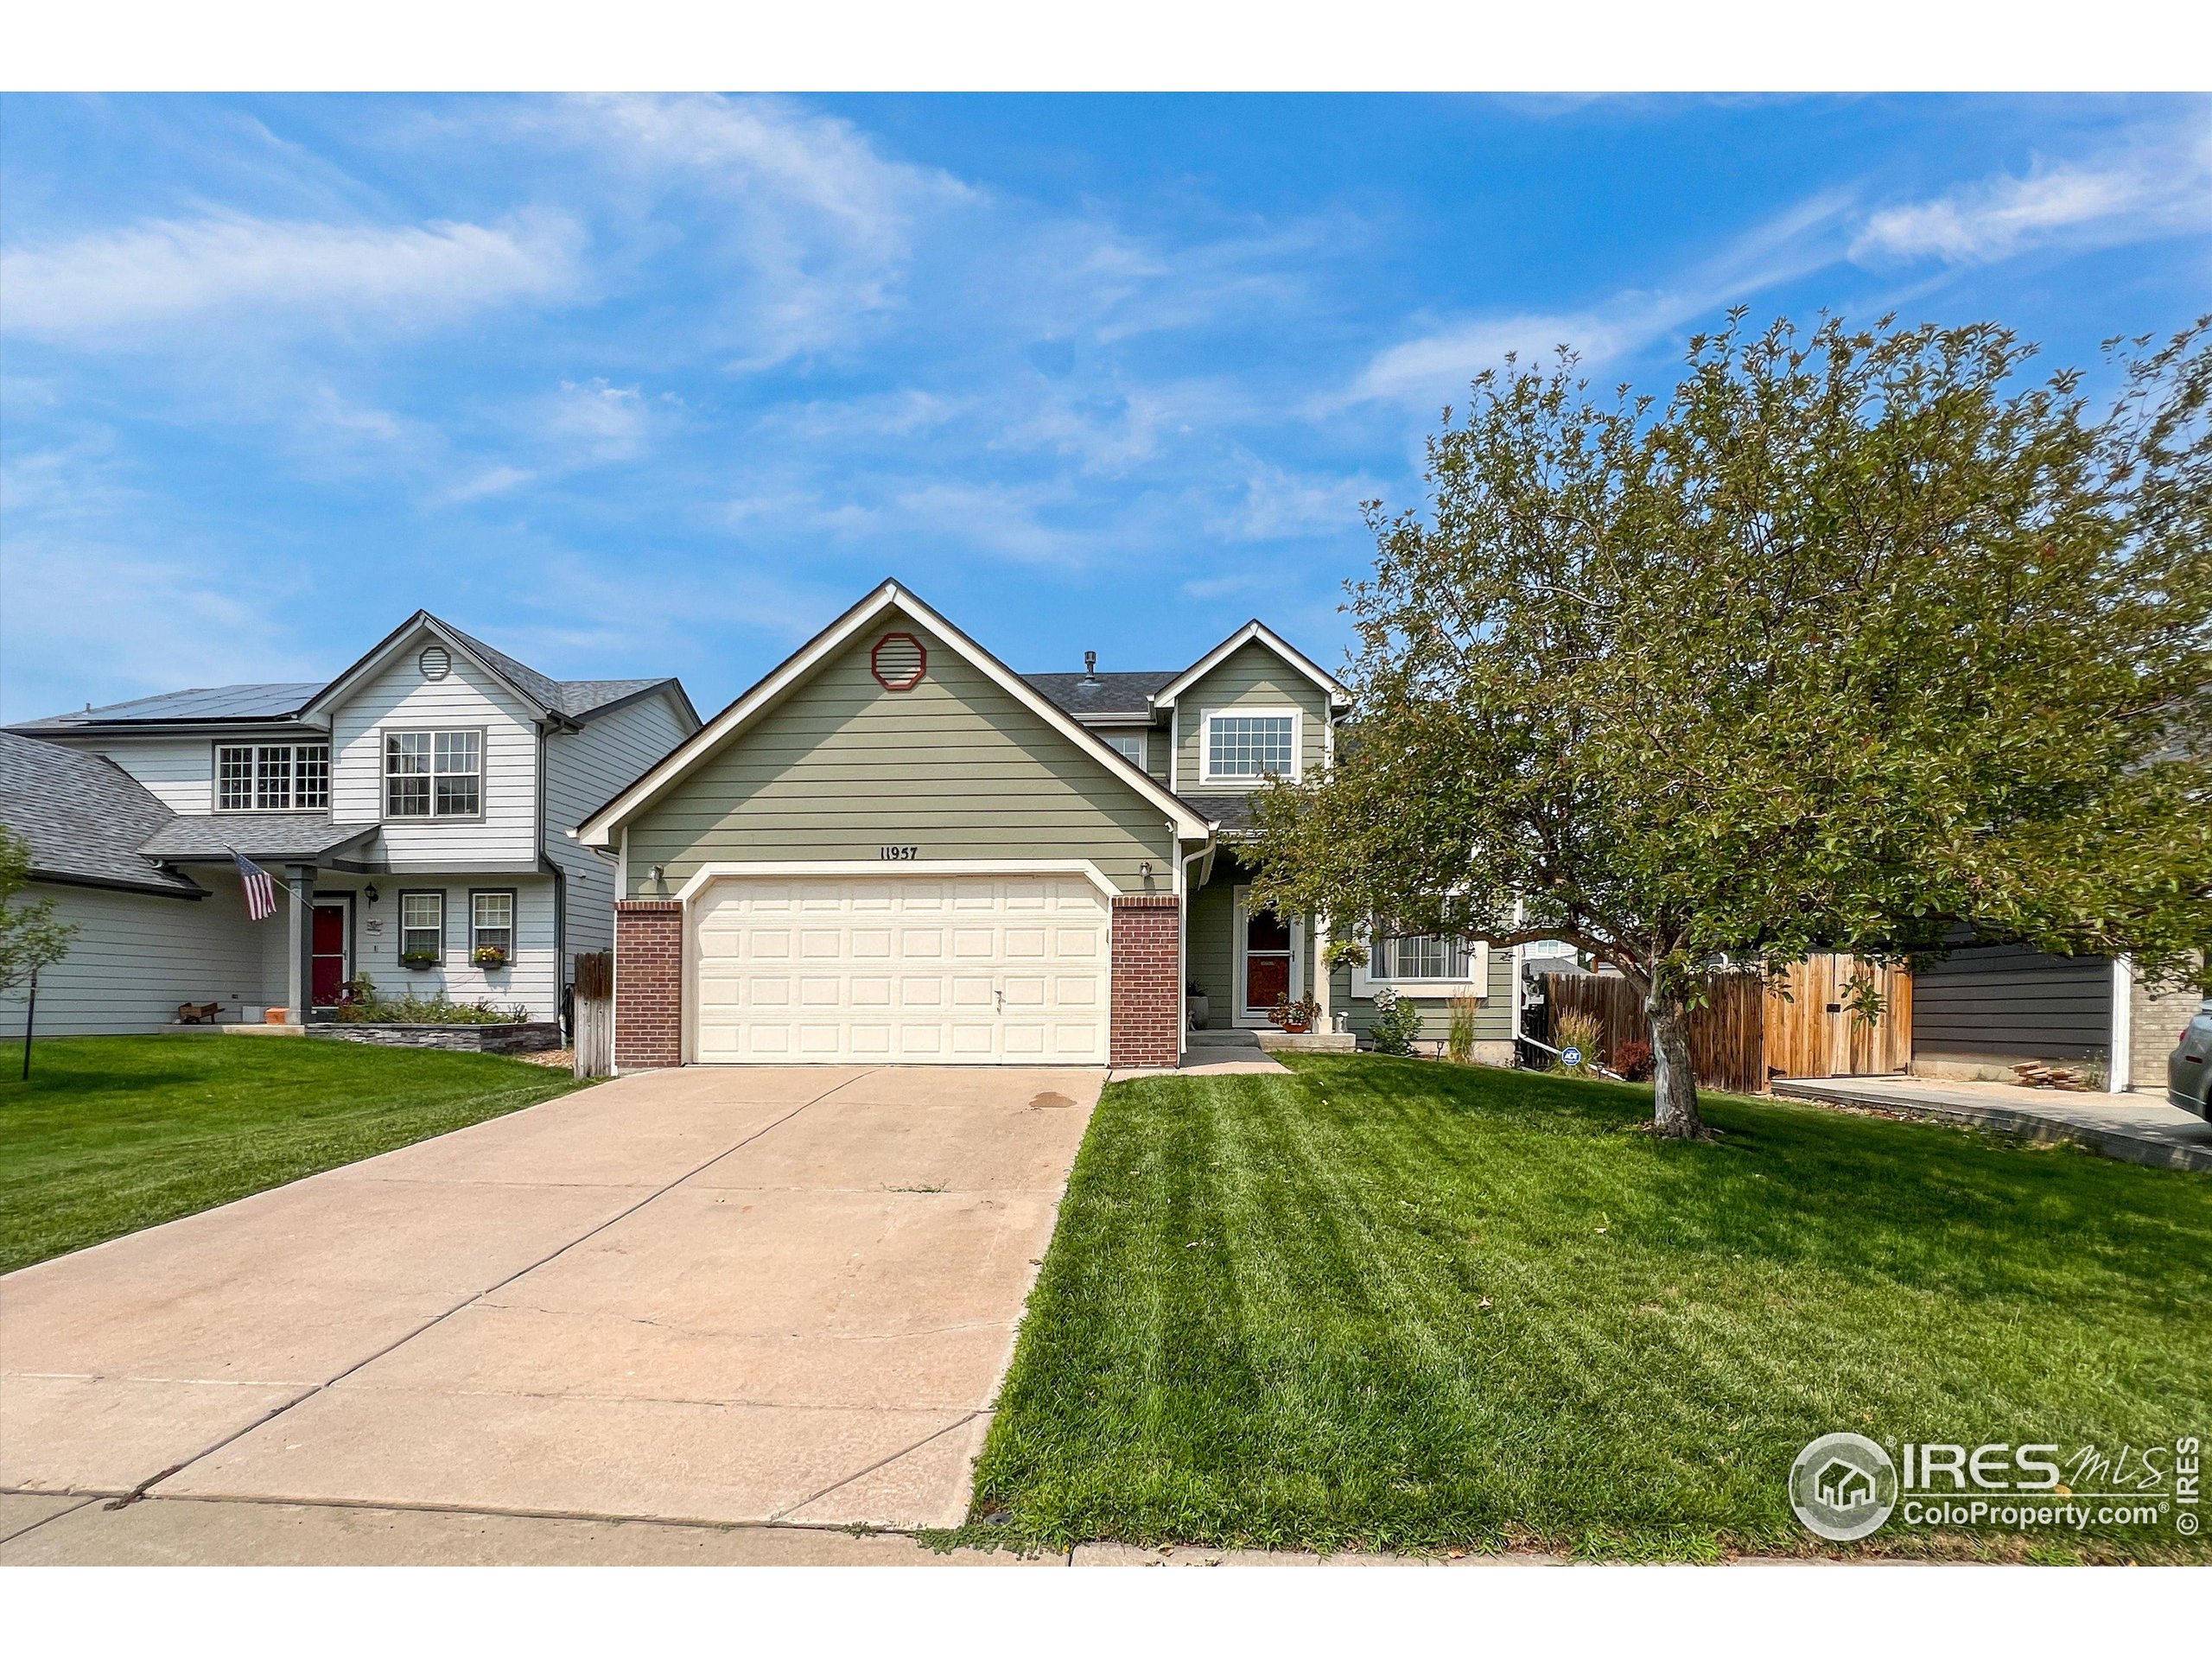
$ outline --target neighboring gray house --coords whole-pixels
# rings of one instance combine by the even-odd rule
[[[618,861],[617,1065],[825,1060],[1173,1065],[1179,1055],[1185,981],[1205,992],[1215,1024],[1262,1027],[1279,995],[1310,995],[1322,1005],[1321,1027],[1364,1028],[1383,983],[1440,1013],[1452,996],[1478,998],[1486,1052],[1510,1054],[1514,963],[1479,945],[1440,938],[1380,942],[1370,969],[1319,973],[1325,936],[1309,918],[1281,918],[1251,907],[1239,843],[1249,834],[1250,794],[1273,775],[1326,766],[1350,700],[1337,679],[1256,620],[1187,666],[1147,671],[1018,674],[908,591],[885,583],[584,821],[578,836]]]
[[[420,611],[329,683],[240,685],[182,691],[17,725],[0,735],[0,818],[32,842],[36,887],[80,929],[69,958],[41,976],[38,1029],[57,1034],[145,1031],[168,1022],[181,1002],[220,1002],[226,1021],[284,1008],[296,1022],[364,975],[381,989],[522,1004],[536,1020],[553,1019],[577,952],[609,948],[614,894],[611,868],[569,835],[586,810],[697,728],[697,715],[675,678],[556,682],[432,615]],[[280,886],[279,913],[259,925],[247,921],[233,852],[269,869]],[[16,997],[0,1007],[0,1029],[21,1030],[24,1004]]]

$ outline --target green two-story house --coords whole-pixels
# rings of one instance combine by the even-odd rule
[[[1363,1033],[1383,984],[1415,1001],[1438,1035],[1452,998],[1477,999],[1478,1038],[1493,1054],[1510,1048],[1513,964],[1477,944],[1432,938],[1373,940],[1366,966],[1321,972],[1326,923],[1255,909],[1238,847],[1249,836],[1249,796],[1273,775],[1327,767],[1351,700],[1337,678],[1256,620],[1185,667],[1134,672],[1018,673],[896,582],[863,599],[588,819],[576,835],[612,861],[617,892],[615,1063],[623,1069],[682,1064],[847,1062],[1168,1066],[1180,1058],[1195,991],[1210,1027],[1266,1027],[1280,999],[1312,1000],[1321,1033]]]

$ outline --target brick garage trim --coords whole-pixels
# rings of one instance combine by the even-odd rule
[[[618,1071],[676,1066],[681,1063],[683,905],[677,900],[623,900],[615,905],[615,995],[613,1063]]]
[[[1179,975],[1180,901],[1173,895],[1122,895],[1113,899],[1109,1063],[1116,1068],[1173,1067],[1179,1063],[1183,1007]]]

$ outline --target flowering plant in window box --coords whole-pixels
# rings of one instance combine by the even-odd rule
[[[1319,1003],[1312,997],[1291,998],[1286,991],[1279,996],[1268,1016],[1270,1022],[1288,1033],[1298,1033],[1308,1031],[1319,1012]]]
[[[480,968],[493,969],[505,967],[508,962],[508,952],[504,947],[486,944],[476,947],[472,954],[473,962]]]
[[[437,966],[438,957],[435,952],[426,950],[402,951],[398,959],[402,966],[412,969],[422,969]]]

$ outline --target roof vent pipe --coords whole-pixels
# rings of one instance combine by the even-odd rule
[[[1096,664],[1097,653],[1094,651],[1085,651],[1084,655],[1084,679],[1089,680],[1096,680]]]

